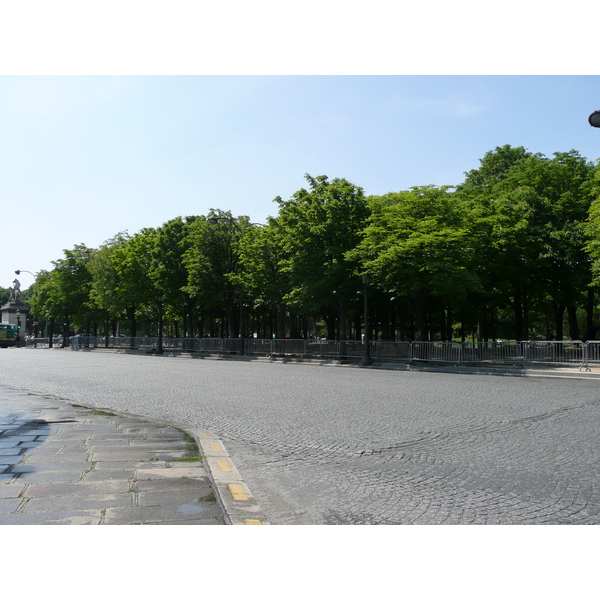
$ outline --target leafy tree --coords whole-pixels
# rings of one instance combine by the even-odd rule
[[[232,281],[241,285],[245,296],[254,301],[254,308],[262,313],[264,321],[267,313],[276,315],[276,333],[278,337],[285,337],[286,331],[285,317],[287,308],[285,297],[291,287],[289,273],[283,271],[280,267],[285,257],[279,228],[274,219],[270,219],[268,224],[264,227],[251,227],[246,230],[244,236],[240,239],[239,244],[241,267],[236,274],[231,275]],[[301,336],[292,326],[291,337],[297,337]]]
[[[71,324],[77,327],[84,327],[89,335],[91,321],[98,316],[98,308],[90,297],[92,278],[89,266],[94,250],[89,248],[84,244],[78,244],[71,250],[64,250],[64,258],[51,263],[55,265],[54,274],[57,286],[55,290],[64,307],[64,312],[68,319],[67,323]]]
[[[555,153],[552,159],[517,148],[505,146],[485,155],[480,169],[468,173],[464,184],[457,189],[471,210],[474,234],[478,241],[475,247],[479,275],[488,299],[512,298],[517,339],[524,339],[530,334],[529,312],[535,306],[552,311],[555,325],[555,337],[562,340],[564,311],[568,310],[571,335],[577,335],[576,308],[589,281],[588,259],[585,254],[583,225],[591,201],[590,190],[593,167],[574,150],[566,153]]]
[[[600,160],[596,162],[592,182],[592,188],[591,192],[593,199],[590,206],[588,220],[584,226],[584,230],[586,237],[585,249],[590,259],[590,268],[592,280],[588,293],[588,307],[587,326],[589,338],[595,338],[596,329],[594,326],[592,313],[594,305],[594,288],[600,287]]]
[[[59,286],[56,269],[50,271],[43,270],[37,274],[36,281],[33,287],[33,291],[30,301],[30,305],[32,312],[42,319],[46,321],[46,335],[49,339],[50,346],[52,346],[52,337],[54,333],[54,326],[55,320],[63,315],[64,298]]]
[[[459,187],[460,190],[467,193],[473,193],[479,196],[485,196],[489,197],[493,196],[495,186],[508,178],[515,166],[525,159],[534,155],[523,147],[514,148],[509,145],[505,145],[501,147],[497,147],[492,151],[488,151],[480,161],[480,167],[465,173],[466,177],[464,182]]]
[[[205,217],[196,218],[189,226],[189,246],[183,255],[183,262],[187,271],[187,285],[181,289],[194,298],[198,305],[213,316],[224,308],[229,337],[238,337],[240,329],[239,315],[242,298],[242,290],[235,277],[241,267],[238,243],[250,225],[248,217],[233,218],[230,212],[211,209],[209,217],[212,221],[212,225]],[[210,334],[213,335],[214,321],[211,317]]]
[[[366,225],[369,209],[363,190],[344,179],[329,180],[326,176],[311,177],[308,173],[305,177],[310,189],[301,188],[286,202],[279,197],[275,199],[279,206],[278,217],[272,221],[283,250],[279,268],[289,277],[290,289],[284,299],[289,305],[307,313],[320,311],[328,321],[330,337],[335,337],[333,313],[338,315],[338,339],[347,339],[346,326],[347,308],[351,298],[355,298],[360,283],[356,273],[357,263],[355,258],[347,254],[360,241],[360,234]]]
[[[93,301],[101,310],[105,311],[105,342],[108,346],[109,325],[110,320],[120,318],[125,312],[127,307],[123,295],[119,292],[120,278],[117,268],[117,250],[126,246],[130,238],[127,232],[120,232],[107,241],[95,252],[90,261],[89,268],[92,278],[90,296]]]
[[[362,270],[371,275],[380,286],[389,291],[406,297],[416,324],[416,339],[427,340],[427,312],[435,304],[458,305],[466,300],[468,290],[477,289],[479,282],[474,273],[470,254],[471,246],[464,208],[448,187],[424,186],[412,188],[408,191],[388,194],[380,197],[370,197],[371,216],[361,242],[349,255],[360,259]]]
[[[532,283],[529,274],[528,254],[522,251],[527,237],[526,224],[529,210],[528,203],[520,192],[515,193],[514,186],[505,185],[511,173],[520,163],[534,155],[522,147],[513,148],[508,144],[486,153],[480,161],[480,167],[465,173],[465,181],[457,187],[457,192],[470,213],[470,226],[473,242],[475,270],[481,283],[480,291],[471,296],[472,310],[477,316],[481,339],[489,338],[488,317],[490,310],[503,307],[509,297],[514,310],[517,327],[517,338],[522,339],[527,328]]]
[[[529,221],[529,235],[540,243],[540,252],[534,268],[544,285],[544,295],[552,309],[555,322],[555,337],[559,340],[563,339],[563,319],[565,310],[567,310],[571,338],[579,338],[576,309],[585,299],[585,290],[591,281],[590,264],[585,249],[584,223],[588,215],[592,199],[593,166],[573,150],[565,153],[555,153],[553,159],[531,158],[521,164],[510,179],[533,191],[530,205],[532,209]]]
[[[167,222],[156,230],[154,253],[155,259],[154,266],[150,274],[156,286],[163,292],[165,304],[172,312],[175,319],[181,317],[184,324],[183,330],[184,335],[188,334],[191,323],[190,315],[193,307],[193,301],[187,289],[188,281],[188,272],[183,258],[188,250],[194,245],[190,227],[200,217],[192,216],[178,217]]]
[[[130,336],[134,338],[137,334],[137,321],[139,313],[157,306],[160,291],[156,286],[152,274],[156,266],[155,244],[156,230],[152,228],[146,228],[132,236],[125,244],[115,247],[112,259],[117,283],[115,292],[125,307],[126,314],[130,322]]]

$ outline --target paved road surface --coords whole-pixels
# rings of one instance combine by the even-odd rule
[[[529,378],[398,371],[259,362],[160,357],[65,350],[8,349],[0,351],[0,384],[58,395],[68,399],[208,429],[221,438],[271,524],[600,524],[600,452],[597,441],[600,430],[600,380]]]

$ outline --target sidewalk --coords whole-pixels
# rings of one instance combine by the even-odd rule
[[[180,427],[140,417],[71,404],[58,398],[0,387],[0,524],[126,524],[208,525],[267,523],[220,441],[208,432]]]

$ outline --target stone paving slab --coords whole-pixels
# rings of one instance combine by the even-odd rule
[[[1,516],[0,524],[9,525],[94,525],[101,524],[105,515],[100,509],[94,510],[70,510],[65,512],[51,513],[46,512],[34,513],[12,513]]]
[[[16,471],[13,476],[13,481],[17,479],[21,482],[28,483],[59,483],[76,482],[80,481],[84,473],[82,470],[72,471],[24,471]],[[28,467],[32,469],[36,467]]]
[[[121,468],[117,469],[109,469],[95,470],[84,474],[83,482],[109,482],[123,480],[131,480],[136,477],[136,473],[135,469],[126,469]]]
[[[0,388],[0,524],[152,524],[191,525],[226,524],[226,515],[193,437],[178,428],[147,420],[72,404],[53,397]]]
[[[219,524],[220,513],[215,505],[199,506],[195,504],[182,507],[182,511],[178,514],[169,506],[125,508],[108,508],[103,516],[103,523],[109,525],[136,524],[146,524],[191,525],[195,524],[204,525],[212,525]]]

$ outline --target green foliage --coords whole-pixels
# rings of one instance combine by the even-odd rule
[[[279,208],[279,215],[272,223],[280,251],[279,267],[288,277],[289,290],[285,297],[285,302],[303,311],[309,312],[321,309],[326,305],[336,306],[342,316],[342,320],[349,295],[358,286],[357,261],[353,256],[348,254],[358,243],[370,211],[362,189],[344,179],[329,180],[326,176],[313,177],[306,175],[310,190],[302,188],[286,201],[276,198]],[[343,326],[340,334],[343,338]]]
[[[204,310],[210,313],[219,313],[224,310],[227,316],[230,337],[237,337],[239,333],[239,306],[244,294],[243,285],[239,278],[242,267],[240,259],[240,243],[244,236],[252,227],[248,217],[242,216],[235,218],[228,212],[211,209],[209,217],[198,217],[189,227],[189,237],[186,249],[182,256],[182,260],[187,272],[187,285],[182,286],[181,291],[186,293]]]
[[[290,287],[290,280],[289,273],[283,271],[281,267],[286,257],[280,229],[272,218],[265,227],[252,227],[247,229],[244,236],[240,240],[238,245],[240,256],[241,267],[237,273],[231,276],[232,281],[242,286],[245,296],[253,298],[256,304],[274,307],[284,303],[284,299]]]
[[[191,217],[178,217],[163,224],[156,232],[153,251],[154,255],[154,265],[149,273],[156,287],[162,291],[166,305],[172,307],[179,315],[190,305],[190,295],[187,290],[188,280],[188,271],[184,261],[184,257],[194,244],[193,238],[190,234],[192,225],[201,219],[197,217]]]
[[[590,281],[589,259],[585,250],[585,222],[593,196],[592,182],[594,167],[575,151],[554,154],[552,159],[526,152],[521,148],[515,149],[505,146],[485,156],[480,170],[470,172],[464,185],[459,187],[459,192],[471,206],[480,241],[477,245],[479,264],[486,267],[485,288],[493,295],[511,298],[516,313],[525,310],[523,304],[554,315],[556,337],[562,340],[562,322],[565,309],[580,303]],[[516,322],[527,318],[527,314],[515,314]],[[527,336],[525,323],[522,332],[517,331],[517,337]]]
[[[30,300],[30,304],[32,312],[42,318],[55,318],[62,315],[63,298],[58,285],[56,269],[52,271],[42,271],[38,273],[32,296]]]
[[[154,250],[156,235],[156,230],[152,228],[145,228],[127,240],[127,244],[116,246],[113,261],[117,284],[115,291],[120,297],[125,307],[143,308],[155,304],[158,293],[153,275],[157,265],[156,254]]]
[[[125,248],[130,238],[127,232],[121,232],[106,242],[95,252],[90,261],[89,268],[92,278],[90,297],[95,304],[111,316],[118,317],[122,315],[126,309],[125,298],[119,291],[121,281],[117,267],[118,261],[117,250]]]
[[[585,250],[590,258],[593,282],[596,286],[600,286],[600,163],[595,167],[592,183],[592,188],[591,192],[593,199],[590,206],[589,217],[584,226],[584,231],[586,238]]]
[[[167,319],[191,322],[193,312],[229,323],[229,336],[238,336],[242,305],[247,315],[277,315],[279,335],[285,335],[285,316],[289,332],[301,317],[327,321],[328,334],[345,338],[347,324],[352,323],[358,336],[362,314],[362,273],[371,276],[370,298],[376,324],[426,339],[432,331],[455,325],[477,327],[482,340],[491,335],[486,321],[505,320],[513,329],[509,335],[528,336],[533,319],[545,323],[546,334],[562,338],[563,315],[567,311],[571,336],[577,334],[576,316],[587,310],[590,336],[591,311],[587,291],[600,283],[600,170],[573,150],[555,154],[550,158],[506,145],[484,154],[479,168],[465,173],[465,180],[457,187],[427,185],[367,198],[361,188],[344,179],[305,175],[308,186],[297,191],[289,200],[275,199],[279,211],[263,228],[227,211],[211,210],[208,216],[177,217],[156,228],[144,229],[132,236],[122,231],[95,250],[81,244],[65,251],[52,270],[39,273],[30,296],[32,311],[42,319],[63,316],[64,306],[73,324],[80,327],[92,320],[129,319],[135,336],[137,318],[156,322],[159,297]],[[0,300],[8,298],[9,290],[0,290]]]
[[[200,301],[204,305],[211,308],[216,308],[226,303],[231,303],[237,295],[229,276],[237,271],[239,262],[239,255],[237,251],[237,244],[249,222],[247,217],[233,218],[230,212],[211,210],[210,217],[217,219],[216,224],[210,224],[206,218],[198,218],[189,226],[190,243],[183,256],[183,261],[187,271],[187,284],[183,289]]]
[[[534,155],[522,147],[512,148],[510,145],[504,145],[486,153],[483,159],[480,160],[481,166],[477,169],[465,173],[465,180],[459,188],[463,191],[471,191],[478,195],[482,193],[490,193],[496,185],[501,183],[507,179],[516,165],[520,164],[523,160]]]
[[[64,250],[64,258],[51,262],[55,267],[52,272],[53,283],[49,288],[51,295],[48,302],[53,308],[54,316],[58,316],[56,313],[59,306],[61,307],[60,314],[67,313],[72,324],[80,326],[85,326],[87,319],[98,309],[90,297],[92,275],[89,269],[89,264],[94,251],[83,244],[78,244],[71,250]]]
[[[393,294],[406,296],[419,330],[419,338],[424,336],[424,312],[432,299],[443,298],[445,304],[459,304],[465,301],[469,291],[479,287],[479,281],[474,271],[472,246],[465,207],[448,187],[425,186],[412,188],[408,191],[388,194],[382,197],[370,197],[371,216],[361,242],[347,254],[360,260],[362,270],[370,275],[374,282]]]
[[[363,269],[388,288],[404,294],[424,293],[447,298],[463,298],[469,289],[477,286],[477,278],[472,274],[470,236],[464,208],[447,187],[426,186],[377,198],[371,198],[372,215],[362,241],[356,249],[356,255],[361,256]]]

